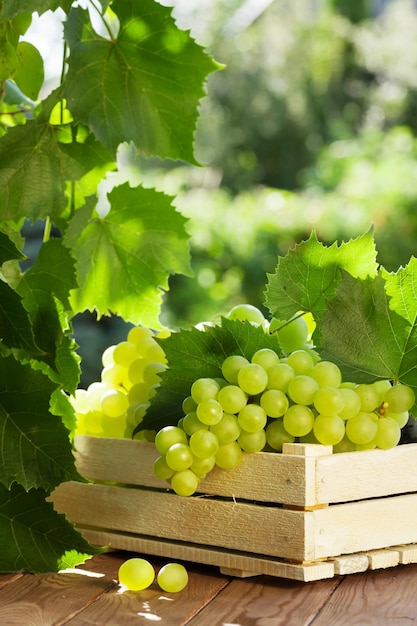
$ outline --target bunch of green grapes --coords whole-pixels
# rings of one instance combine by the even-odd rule
[[[402,427],[408,422],[409,412],[415,401],[414,392],[410,387],[384,380],[358,385],[343,380],[339,367],[332,362],[320,359],[315,351],[308,349],[295,350],[282,359],[275,351],[265,348],[255,352],[250,361],[241,355],[232,355],[223,360],[221,378],[199,378],[192,384],[189,395],[183,402],[184,415],[176,425],[163,428],[155,435],[155,444],[160,454],[154,465],[154,473],[159,477],[169,481],[173,490],[180,495],[187,496],[196,492],[199,484],[214,466],[230,469],[238,465],[244,452],[274,451],[280,453],[285,442],[302,442],[332,445],[335,452],[376,448],[388,449],[398,444]]]
[[[84,434],[96,436],[119,438],[130,438],[134,429],[144,418],[151,399],[156,392],[161,380],[160,373],[167,368],[167,361],[163,348],[156,340],[153,331],[143,326],[135,326],[130,329],[125,340],[110,346],[103,352],[102,363],[101,380],[90,384],[87,389],[77,389],[72,401],[77,419],[75,434]],[[153,440],[155,432],[150,431],[141,431],[136,438]]]

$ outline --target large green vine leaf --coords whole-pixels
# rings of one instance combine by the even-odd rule
[[[66,519],[64,515],[55,512],[51,503],[46,501],[46,492],[41,489],[32,489],[27,492],[19,485],[14,483],[9,491],[0,484],[0,572],[4,573],[22,570],[27,570],[36,573],[49,572],[75,566],[85,561],[88,557],[102,551],[91,547]]]
[[[60,419],[50,413],[50,399],[57,386],[46,376],[10,356],[0,358],[0,483],[9,488],[15,480],[26,489],[38,487],[49,491],[65,480],[81,479],[75,467],[67,430]]]
[[[76,260],[79,289],[74,291],[72,299],[73,311],[96,310],[99,316],[114,313],[133,323],[140,323],[153,328],[161,328],[158,320],[163,290],[168,288],[168,274],[175,273],[189,274],[189,263],[188,236],[184,228],[185,220],[172,206],[171,198],[154,190],[140,187],[132,188],[126,183],[113,189],[109,194],[111,209],[105,217],[100,217],[92,206],[87,205],[77,211],[65,236],[65,243],[70,249]]]
[[[338,363],[342,370],[345,378],[358,382],[369,382],[376,379],[386,379],[397,380],[412,387],[417,391],[417,328],[415,319],[411,322],[397,312],[398,301],[416,310],[415,295],[400,286],[402,279],[398,278],[396,301],[390,298],[387,292],[387,284],[383,275],[386,272],[380,271],[376,278],[356,279],[347,273],[344,274],[334,298],[328,302],[328,309],[322,320],[321,331],[322,343],[320,350],[323,357]],[[413,261],[411,271],[414,275],[415,265]],[[408,273],[406,268],[401,274]]]
[[[59,8],[61,8],[66,12],[68,12],[74,0],[3,0],[0,6],[0,19],[6,20],[7,19],[11,19],[22,13],[30,12],[31,13],[36,12],[40,15],[49,10],[54,11]]]
[[[66,335],[65,330],[68,325],[67,316],[70,309],[69,295],[71,290],[77,287],[75,272],[74,261],[69,251],[63,244],[62,239],[53,238],[43,244],[33,265],[23,274],[16,288],[17,293],[23,297],[23,303],[29,314],[37,346],[42,350],[42,355],[38,354],[28,355],[43,361],[55,372],[59,372],[61,381],[65,389],[74,392],[79,380],[79,360],[74,350],[75,345],[72,339]]]
[[[170,14],[171,10],[151,0],[114,0],[112,7],[120,22],[120,32],[109,40],[99,36],[92,28],[87,12],[80,8],[72,8],[65,29],[65,35],[71,50],[68,73],[64,87],[68,106],[76,119],[85,123],[95,134],[98,139],[115,153],[119,143],[132,140],[145,154],[184,160],[194,164],[193,139],[200,100],[204,95],[203,85],[207,74],[220,68],[186,32],[178,29]]]
[[[66,189],[67,181],[76,181],[82,178],[94,165],[103,166],[110,163],[109,153],[92,138],[79,145],[76,141],[69,143],[61,143],[59,139],[62,132],[61,127],[50,123],[50,116],[53,109],[59,101],[60,95],[59,91],[55,91],[43,102],[41,111],[36,119],[30,120],[24,125],[15,126],[0,138],[0,187],[2,191],[0,206],[0,221],[10,220],[17,222],[24,217],[33,221],[49,216],[56,224],[67,204]]]
[[[283,257],[279,257],[275,274],[269,274],[267,287],[265,292],[266,304],[270,310],[272,315],[284,320],[289,319],[299,311],[311,311],[318,322],[326,310],[326,302],[333,297],[342,276],[341,269],[356,277],[375,276],[377,268],[375,245],[372,232],[369,232],[348,242],[343,242],[339,247],[336,242],[328,248],[319,242],[314,231],[308,240],[297,245]]]
[[[233,354],[240,354],[250,360],[254,352],[262,348],[270,348],[280,353],[278,341],[275,335],[271,336],[260,327],[256,327],[248,322],[243,322],[221,318],[221,325],[207,326],[204,331],[194,328],[173,333],[168,338],[160,340],[168,360],[169,368],[161,373],[162,383],[143,421],[140,425],[140,429],[158,429],[169,424],[176,424],[183,415],[181,406],[183,399],[189,395],[192,383],[199,377],[222,377],[221,366],[226,357]]]

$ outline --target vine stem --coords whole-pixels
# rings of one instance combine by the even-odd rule
[[[44,243],[48,241],[49,241],[50,237],[52,224],[50,216],[47,216],[45,222],[44,228],[43,241]]]

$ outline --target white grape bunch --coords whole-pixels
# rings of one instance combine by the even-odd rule
[[[167,368],[167,360],[163,349],[156,339],[153,331],[144,326],[134,326],[128,332],[125,340],[108,347],[102,354],[102,368],[100,381],[91,383],[86,389],[77,389],[72,401],[77,420],[75,434],[81,434],[117,438],[131,438],[134,430],[142,421],[146,414],[150,401],[160,384],[161,378],[160,374]],[[135,438],[153,440],[155,432],[145,430],[139,431]],[[159,333],[158,337],[165,336]]]
[[[402,427],[408,422],[409,412],[415,401],[414,392],[410,387],[385,380],[380,380],[367,384],[357,384],[343,380],[341,371],[335,363],[320,358],[311,348],[296,349],[283,358],[268,347],[256,351],[249,360],[241,354],[230,355],[221,364],[221,378],[201,377],[195,380],[182,404],[183,416],[175,426],[165,426],[155,435],[155,444],[160,455],[153,466],[155,475],[169,482],[172,489],[179,495],[189,496],[198,491],[199,484],[215,466],[225,469],[232,469],[240,463],[243,454],[262,451],[281,452],[283,444],[289,442],[301,442],[331,445],[336,452],[393,447],[399,443]]]

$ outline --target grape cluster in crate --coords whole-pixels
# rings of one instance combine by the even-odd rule
[[[321,359],[310,341],[311,329],[305,318],[298,316],[286,323],[274,318],[269,324],[259,310],[248,305],[240,305],[229,312],[228,318],[263,327],[267,333],[277,333],[282,354],[270,348],[257,349],[249,360],[241,354],[229,354],[221,364],[222,377],[199,377],[191,384],[188,395],[182,402],[183,415],[176,425],[169,425],[155,431],[139,430],[134,437],[154,441],[160,455],[155,462],[153,470],[157,477],[167,480],[177,495],[189,496],[196,492],[199,484],[215,466],[230,470],[238,465],[243,453],[255,453],[260,451],[281,452],[284,443],[298,442],[332,445],[335,453],[376,448],[387,449],[397,445],[416,399],[411,387],[386,380],[379,380],[366,384],[343,380],[341,371],[335,363]],[[78,389],[73,401],[78,420],[76,434],[111,437],[130,437],[145,416],[151,400],[161,383],[161,374],[169,365],[162,346],[150,329],[135,326],[129,331],[126,340],[104,351],[101,381],[93,383],[86,390]]]

